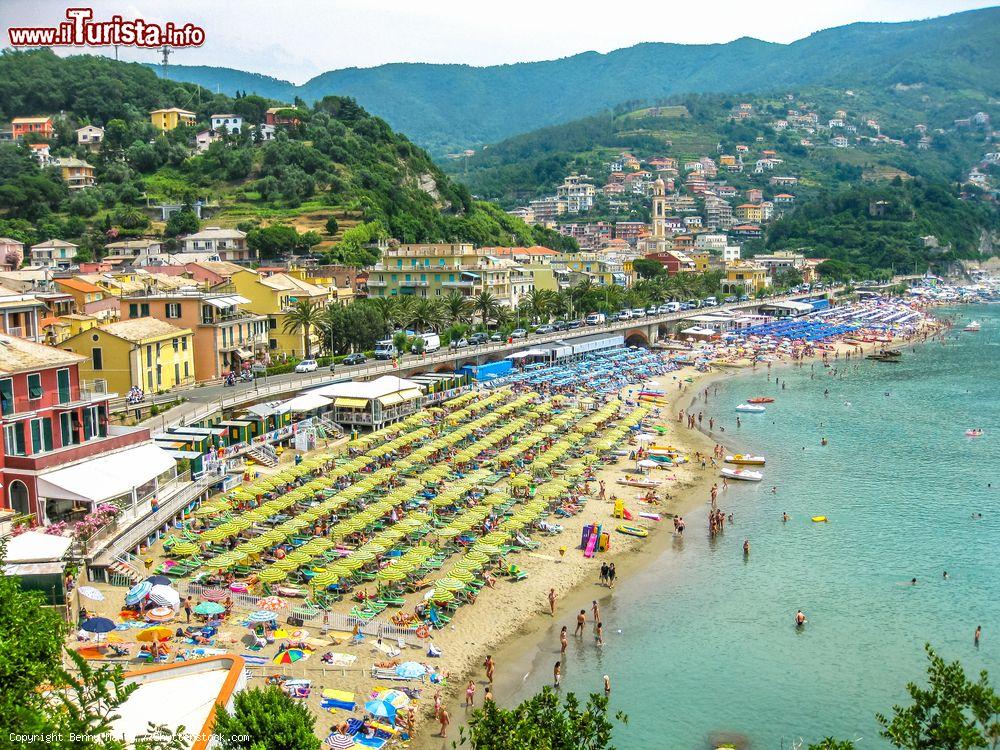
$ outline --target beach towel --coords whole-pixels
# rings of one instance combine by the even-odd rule
[[[327,655],[324,655],[323,662],[326,664],[333,666],[347,667],[352,665],[357,660],[357,656],[352,654],[347,654],[336,652],[332,652]]]
[[[356,734],[353,739],[357,744],[377,749],[381,748],[386,744],[387,740],[383,738],[377,737],[368,738]]]
[[[322,693],[322,698],[321,707],[325,709],[335,708],[347,711],[353,711],[356,706],[355,697],[353,692],[331,689],[324,689]]]
[[[240,655],[249,666],[264,666],[269,660],[265,657],[245,653]]]
[[[401,654],[399,649],[384,643],[378,642],[377,641],[372,643],[372,648],[376,649],[391,658],[395,658]]]

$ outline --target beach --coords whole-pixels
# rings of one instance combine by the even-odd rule
[[[642,443],[632,431],[616,446],[627,454],[615,456],[603,445],[604,461],[588,469],[587,481],[573,490],[582,500],[582,510],[556,518],[563,531],[553,536],[532,529],[533,547],[510,556],[525,575],[515,581],[504,577],[469,594],[476,603],[458,608],[451,623],[429,631],[430,638],[405,642],[370,634],[356,643],[347,625],[322,625],[314,618],[304,628],[283,624],[288,611],[280,612],[280,627],[258,657],[251,653],[251,684],[274,678],[287,685],[304,685],[300,699],[317,717],[317,733],[325,737],[330,728],[343,723],[349,712],[325,705],[324,694],[328,689],[351,695],[358,706],[392,686],[410,689],[417,726],[412,748],[439,748],[446,744],[435,736],[434,705],[436,693],[450,710],[452,738],[471,711],[462,706],[468,680],[477,683],[475,705],[480,705],[487,685],[482,661],[491,653],[496,664],[494,695],[505,706],[525,698],[524,684],[535,684],[559,657],[558,626],[574,626],[576,614],[595,600],[608,615],[604,624],[612,639],[622,627],[628,628],[629,613],[618,606],[619,594],[598,581],[601,563],[614,562],[619,586],[647,575],[652,564],[661,575],[682,575],[681,562],[664,553],[683,549],[684,539],[673,530],[672,515],[688,519],[687,536],[700,535],[711,486],[721,482],[711,461],[703,466],[697,455],[711,456],[717,445],[735,452],[744,446],[732,412],[717,413],[715,399],[727,380],[742,373],[756,374],[774,386],[791,371],[861,362],[865,353],[900,344],[882,337],[869,342],[836,341],[815,347],[755,347],[752,357],[744,344],[689,348],[689,366],[630,383],[619,392],[625,416],[640,402],[648,411],[644,427],[661,432]],[[626,473],[638,473],[633,452],[652,441],[691,460],[649,470],[660,482],[656,504],[640,502],[645,490],[616,483]],[[253,641],[240,621],[246,612],[226,620],[204,650],[171,643],[171,648],[195,656],[220,650],[246,653]],[[491,409],[476,410],[476,403],[520,403],[527,384],[512,393],[486,390],[466,398],[454,418],[470,409],[469,424],[504,425],[499,414],[489,417]],[[402,662],[426,663],[439,681],[400,684],[372,673],[374,667],[391,670]],[[616,532],[613,498],[616,494],[630,512],[662,514],[662,521],[638,518],[630,523],[649,529],[646,539]],[[611,548],[587,559],[579,547],[583,527],[594,522],[610,533]],[[306,466],[319,469],[344,453],[345,445],[329,445],[302,457]],[[91,614],[118,615],[122,589],[101,587],[108,595],[104,602],[86,603]],[[410,479],[393,480],[390,461],[364,481],[392,481],[404,498],[418,486]],[[277,467],[256,469],[257,481],[285,476],[296,467],[289,452]],[[296,643],[305,650],[302,660],[271,665],[271,650],[278,647],[278,656]],[[568,418],[574,423],[587,413],[577,394],[570,396]],[[343,617],[359,608],[359,600],[354,596],[334,606],[331,613]],[[582,642],[571,645],[576,660],[593,647],[586,632]],[[159,544],[146,551],[155,566],[169,557]],[[426,597],[407,593],[403,608],[419,605]],[[556,617],[548,613],[548,590],[556,592]],[[386,439],[364,441],[351,455],[377,446]],[[381,536],[358,538],[354,554]],[[453,557],[435,579],[458,570]],[[695,417],[693,427],[677,416],[682,410]],[[394,446],[408,434],[405,429],[387,443]],[[600,691],[600,680],[579,689]],[[284,570],[279,559],[271,559],[271,568]],[[168,625],[185,625],[183,613]],[[602,432],[587,439],[599,446]],[[578,469],[590,464],[578,458],[573,461]],[[468,481],[475,482],[487,475],[473,473]],[[600,482],[604,482],[606,499],[599,498]],[[415,420],[409,429],[426,430]],[[440,655],[427,654],[430,644]],[[615,664],[605,668],[617,676]]]

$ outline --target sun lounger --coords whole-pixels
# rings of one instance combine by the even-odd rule
[[[374,641],[372,644],[372,648],[381,652],[390,658],[395,658],[400,656],[401,652],[399,649],[378,641]]]
[[[371,672],[371,678],[378,680],[413,681],[420,679],[418,678],[403,677],[396,673],[396,669],[391,669],[375,667],[373,665]]]

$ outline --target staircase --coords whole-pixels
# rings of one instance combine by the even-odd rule
[[[145,574],[139,570],[136,564],[134,556],[127,553],[118,553],[107,567],[108,580],[111,584],[131,587],[145,578]]]
[[[278,455],[270,445],[264,444],[252,446],[247,452],[256,462],[262,465],[270,467],[276,466],[279,462]]]
[[[329,438],[343,433],[344,431],[341,426],[324,416],[318,416],[313,419],[313,425],[317,428],[323,431],[324,435]]]

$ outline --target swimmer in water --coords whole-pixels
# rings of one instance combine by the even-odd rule
[[[806,617],[803,612],[799,609],[796,614],[794,619],[796,627],[800,628],[804,626],[808,621]]]
[[[828,443],[827,439],[825,437],[821,439],[821,444],[822,446],[826,446]]]
[[[789,521],[789,517],[786,511],[783,514],[782,521],[785,522]]]
[[[749,556],[750,552],[750,544],[748,539],[745,539],[743,545],[743,552],[744,556]]]

